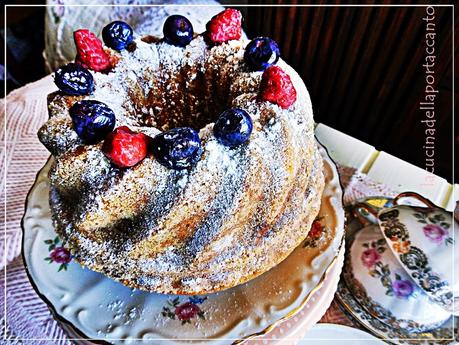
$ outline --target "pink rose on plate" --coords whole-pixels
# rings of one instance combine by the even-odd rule
[[[52,260],[54,262],[62,264],[69,263],[71,260],[71,255],[69,251],[66,248],[62,247],[57,247],[50,253],[50,257]]]
[[[175,315],[177,316],[179,320],[184,321],[190,320],[191,319],[195,317],[201,311],[199,307],[197,305],[190,302],[186,302],[176,307],[175,311]]]
[[[375,263],[379,261],[381,257],[377,250],[374,248],[369,248],[362,253],[361,258],[363,265],[369,268],[373,266],[374,266]]]
[[[423,227],[423,230],[426,237],[433,242],[437,244],[440,244],[448,234],[447,230],[446,230],[442,227],[438,225],[432,224],[428,224]]]

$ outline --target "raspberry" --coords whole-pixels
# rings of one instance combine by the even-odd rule
[[[103,50],[102,43],[93,33],[86,29],[82,29],[74,32],[74,40],[76,45],[77,51],[77,56],[75,60],[82,65],[87,68],[91,69],[95,71],[108,71],[111,67],[110,58],[108,54]]]
[[[289,108],[296,100],[296,91],[288,74],[277,66],[271,66],[263,73],[260,87],[259,100],[266,101],[276,104],[285,109]]]
[[[211,42],[216,43],[222,43],[226,42],[230,40],[236,40],[241,38],[242,34],[241,24],[242,20],[242,15],[240,11],[234,9],[226,9],[213,17],[206,25],[207,32],[206,33],[207,37]]]
[[[132,131],[126,126],[122,126],[117,128],[107,136],[103,144],[102,149],[103,153],[117,166],[121,168],[134,166],[145,158],[147,153],[148,145],[150,137],[142,133],[137,133]]]

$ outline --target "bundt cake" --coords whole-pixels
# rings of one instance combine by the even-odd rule
[[[193,34],[192,25],[184,16],[169,17],[164,26],[164,38],[135,36],[126,22],[112,22],[104,28],[102,35],[105,45],[89,30],[77,30],[74,35],[77,48],[77,60],[55,71],[55,82],[60,90],[48,96],[49,119],[39,131],[39,138],[55,159],[49,174],[51,211],[55,228],[79,263],[132,287],[159,293],[184,294],[204,294],[230,288],[256,277],[284,260],[305,238],[319,210],[324,183],[322,162],[313,133],[313,118],[311,102],[305,86],[298,74],[279,57],[279,48],[273,40],[263,37],[248,41],[241,37],[241,13],[233,9],[227,9],[210,20],[203,34]]]

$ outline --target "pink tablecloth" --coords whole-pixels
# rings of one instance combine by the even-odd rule
[[[7,149],[2,151],[2,159],[0,163],[1,176],[6,176],[1,189],[2,207],[6,207],[6,219],[0,235],[2,242],[0,249],[1,259],[1,290],[6,299],[0,298],[0,308],[2,315],[1,333],[5,332],[9,343],[23,343],[20,339],[44,339],[42,340],[26,340],[26,344],[49,344],[49,339],[57,339],[53,344],[71,344],[63,331],[52,317],[46,306],[36,294],[28,281],[20,254],[21,246],[21,232],[20,221],[23,214],[26,195],[34,180],[36,174],[45,163],[49,155],[46,149],[39,143],[36,133],[47,117],[46,102],[46,95],[56,89],[50,75],[13,92],[1,101],[1,127],[5,125],[6,131],[2,135],[2,144]],[[345,204],[363,196],[393,195],[389,189],[350,168],[340,167],[341,182],[345,188]],[[340,310],[335,300],[320,322],[336,323],[356,326]],[[7,288],[5,294],[5,272],[6,274]],[[6,321],[7,326],[5,331],[3,325]],[[3,340],[5,334],[0,334]]]

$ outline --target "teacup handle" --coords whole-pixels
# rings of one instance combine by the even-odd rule
[[[374,216],[377,220],[378,212],[373,208],[365,203],[360,202],[356,204],[352,207],[352,212],[354,216],[362,225],[367,224],[368,224],[368,219],[365,218],[364,219],[362,215],[359,211],[359,209],[363,209]]]
[[[418,194],[414,192],[402,192],[395,197],[392,202],[394,206],[397,206],[401,204],[399,204],[399,200],[403,198],[413,198],[425,204],[427,207],[432,208],[436,207],[431,201]]]

